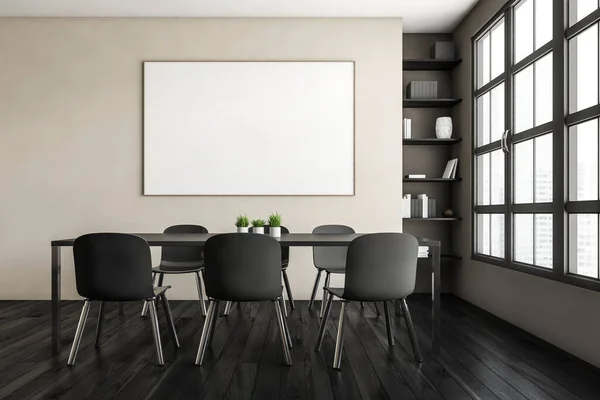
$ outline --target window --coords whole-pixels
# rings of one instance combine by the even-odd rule
[[[600,31],[600,0],[519,0],[510,2],[473,38],[474,64],[473,90],[474,180],[474,259],[589,288],[600,290]],[[566,19],[568,27],[562,25]]]

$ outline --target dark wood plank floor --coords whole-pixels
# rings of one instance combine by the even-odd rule
[[[515,327],[453,296],[443,297],[442,353],[435,359],[429,350],[431,339],[430,299],[423,295],[413,295],[409,302],[426,361],[419,366],[415,362],[404,322],[400,317],[393,320],[397,346],[388,347],[385,324],[370,305],[362,309],[355,303],[349,308],[346,338],[341,371],[331,369],[339,304],[334,305],[321,353],[313,352],[318,326],[316,311],[308,311],[306,302],[297,301],[297,309],[290,314],[289,324],[294,346],[292,350],[293,367],[284,367],[275,317],[270,303],[244,304],[234,307],[229,317],[219,317],[212,346],[202,368],[193,365],[203,321],[196,301],[172,301],[172,307],[182,347],[175,352],[163,318],[161,324],[166,366],[155,366],[155,357],[149,321],[140,317],[141,304],[131,303],[125,306],[125,315],[120,316],[116,305],[107,305],[103,347],[99,352],[94,347],[96,307],[90,314],[75,368],[66,367],[66,360],[82,302],[63,302],[64,348],[60,356],[50,357],[49,301],[0,301],[0,399],[20,399],[344,399],[534,399],[583,400],[600,398],[600,371]]]

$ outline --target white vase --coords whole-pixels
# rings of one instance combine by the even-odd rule
[[[277,238],[281,237],[281,227],[270,227],[269,232],[270,232],[270,236],[273,237]]]
[[[240,233],[248,233],[249,229],[248,227],[237,227],[237,232]]]
[[[437,117],[435,128],[436,136],[439,139],[447,139],[451,138],[453,128],[452,121],[451,117]]]
[[[260,234],[264,234],[264,227],[253,227],[253,233]]]

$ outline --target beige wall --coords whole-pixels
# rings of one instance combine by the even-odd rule
[[[594,292],[534,276],[470,260],[472,216],[470,211],[472,206],[472,194],[468,191],[469,185],[463,185],[463,189],[456,203],[461,205],[459,214],[464,216],[464,221],[456,232],[457,237],[462,238],[460,250],[465,259],[460,267],[456,269],[453,285],[455,294],[557,346],[600,367],[600,319],[597,314],[600,309],[600,293]],[[471,125],[471,38],[504,4],[505,0],[482,0],[454,32],[454,39],[463,62],[454,73],[454,89],[457,96],[463,98],[463,102],[455,108],[454,121],[458,130],[465,133],[459,149],[464,178],[472,176],[470,163],[472,144]]]
[[[402,25],[400,19],[0,19],[0,174],[2,206],[0,210],[0,275],[3,281],[0,299],[48,299],[50,295],[50,240],[95,231],[150,232],[178,223],[201,223],[214,232],[232,231],[235,216],[242,212],[256,218],[277,210],[283,214],[284,224],[295,231],[305,232],[322,223],[347,223],[362,231],[401,230],[402,164]],[[142,197],[142,64],[143,60],[354,60],[356,69],[356,195],[352,197]],[[289,273],[295,295],[300,299],[308,298],[315,274],[310,250],[293,248]],[[66,248],[63,252],[63,298],[76,298],[71,251]],[[173,285],[171,298],[190,299],[197,296],[192,278],[172,277],[165,282]],[[231,162],[242,162],[233,155]]]

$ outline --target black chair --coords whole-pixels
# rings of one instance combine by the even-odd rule
[[[397,233],[379,233],[362,236],[352,241],[348,248],[347,256],[345,282],[344,288],[324,288],[328,293],[327,303],[317,339],[316,351],[320,351],[326,326],[329,317],[334,296],[340,298],[342,303],[338,326],[337,338],[333,365],[334,369],[340,369],[343,345],[346,308],[351,301],[384,302],[385,315],[389,345],[393,346],[394,342],[389,302],[400,299],[416,361],[421,362],[422,358],[416,334],[405,298],[413,292],[415,287],[418,249],[418,242],[416,238],[407,234]]]
[[[285,319],[282,314],[281,305],[282,288],[281,283],[281,250],[280,245],[274,238],[264,235],[241,233],[232,233],[214,236],[205,243],[205,283],[206,293],[209,300],[209,307],[203,328],[196,360],[196,365],[202,365],[207,346],[213,337],[220,301],[237,302],[250,302],[271,300],[275,308],[286,364],[291,366],[291,358],[290,354],[291,340]]]
[[[206,316],[206,307],[202,289],[203,283],[202,273],[204,265],[204,250],[203,246],[162,246],[161,262],[158,267],[152,268],[152,274],[153,284],[156,284],[156,279],[158,276],[158,287],[163,286],[164,275],[169,274],[183,274],[194,273],[195,275],[198,294],[200,302],[201,315]],[[197,225],[174,225],[165,229],[164,233],[191,234],[204,234],[209,232],[205,227]],[[142,317],[147,316],[147,305],[145,304],[142,310]]]
[[[324,287],[329,286],[331,274],[344,274],[346,269],[346,260],[347,246],[333,247],[320,247],[313,247],[313,262],[318,271],[308,307],[312,311],[322,273],[326,271],[326,277]],[[316,227],[313,231],[314,234],[354,234],[355,232],[353,228],[343,225],[324,225]],[[323,294],[323,299],[321,307],[320,317],[322,317],[324,312],[326,300],[326,293],[324,289]]]
[[[159,330],[156,306],[156,299],[161,299],[175,346],[180,347],[176,332],[170,307],[165,293],[169,286],[154,288],[148,271],[151,267],[151,255],[148,243],[138,236],[118,233],[96,233],[81,236],[75,240],[73,249],[77,291],[85,300],[68,361],[68,365],[74,365],[84,329],[92,301],[100,301],[96,338],[96,348],[100,348],[104,313],[104,301],[111,301],[118,302],[143,300],[150,310],[151,321],[156,350],[158,365],[164,365],[161,341]]]
[[[295,310],[295,306],[294,299],[291,288],[289,280],[287,273],[287,268],[289,264],[289,247],[281,247],[281,270],[286,292],[287,292],[287,297],[290,303],[292,310]],[[283,302],[283,313],[287,318],[287,311],[286,300],[283,292],[282,294]],[[226,316],[228,315],[231,309],[232,304],[231,302],[227,302],[225,307],[224,314]],[[288,234],[289,230],[285,227],[281,225],[281,234]],[[269,235],[270,233],[269,226],[264,226],[264,234]],[[249,232],[253,234],[253,228],[255,227],[250,227]]]

